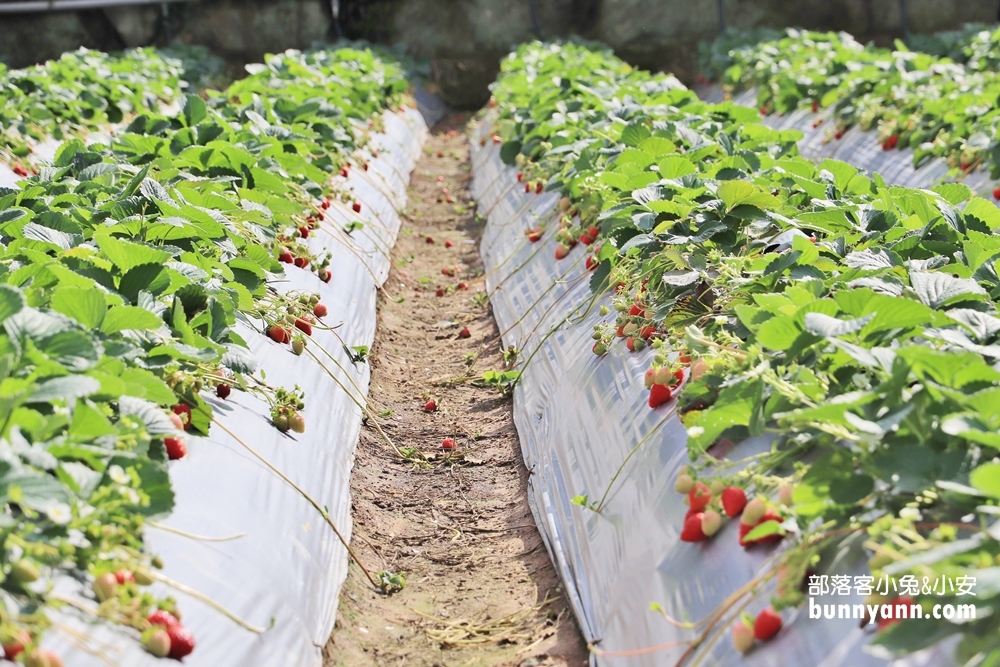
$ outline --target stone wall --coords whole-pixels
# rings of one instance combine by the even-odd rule
[[[641,67],[670,70],[688,81],[694,74],[697,41],[714,38],[722,25],[742,27],[795,25],[809,28],[844,30],[863,38],[885,40],[903,33],[904,19],[912,31],[927,32],[957,27],[966,22],[997,22],[1000,0],[533,0],[340,0],[342,32],[347,36],[400,46],[412,55],[429,61],[438,91],[455,106],[475,108],[487,100],[487,84],[495,78],[500,58],[516,43],[534,38],[536,28],[543,38],[577,36],[606,42],[625,58]],[[18,16],[0,15],[0,55],[15,66],[50,58],[78,46],[111,49],[126,45],[161,43],[173,36],[206,46],[236,64],[257,59],[265,52],[307,47],[335,34],[329,0],[202,0],[171,5],[165,17],[158,5],[83,13]]]

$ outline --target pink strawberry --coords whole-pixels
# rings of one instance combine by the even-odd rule
[[[720,529],[722,522],[721,514],[713,510],[707,510],[703,513],[702,520],[702,532],[707,536],[712,536]]]
[[[740,619],[733,625],[731,633],[732,642],[734,647],[739,653],[744,654],[748,652],[753,646],[755,641],[753,628],[750,627],[744,620]]]
[[[554,254],[556,260],[561,260],[568,256],[570,248],[561,243],[556,246]]]
[[[314,306],[313,312],[314,316],[319,318],[324,317],[328,314],[328,310],[327,306],[321,303],[319,303]]]
[[[114,575],[116,580],[119,585],[123,585],[127,583],[135,582],[135,578],[134,573],[128,570],[123,569],[115,572]]]

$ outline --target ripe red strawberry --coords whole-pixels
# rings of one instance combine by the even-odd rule
[[[290,264],[294,263],[294,259],[289,250],[284,250],[278,254],[278,261],[283,263]]]
[[[523,172],[518,172],[517,175],[517,182],[523,182]]]
[[[579,241],[585,245],[591,245],[595,240],[588,234],[584,233],[579,236]]]
[[[128,570],[123,569],[115,572],[114,575],[116,580],[119,585],[123,585],[127,583],[135,582],[135,578],[134,573]]]
[[[840,140],[844,134],[843,131],[837,130],[839,131],[835,132],[834,137],[835,139]]]
[[[599,267],[600,263],[593,255],[588,255],[585,261],[585,268],[589,271],[595,270]]]
[[[163,440],[166,451],[170,460],[175,460],[183,458],[187,452],[185,442],[180,438],[168,437]]]
[[[356,213],[360,214],[361,210],[362,210],[362,206],[360,202],[354,202],[352,205],[352,210]]]
[[[460,282],[456,287],[457,290],[461,290],[464,291],[468,290],[468,284],[464,282]]]
[[[629,316],[636,316],[645,317],[645,310],[638,304],[633,304],[629,311]]]
[[[535,190],[536,194],[541,194],[544,190],[544,183],[540,181],[536,184]]]
[[[231,386],[225,383],[221,383],[216,386],[216,392],[218,397],[223,400],[228,398],[231,392]]]
[[[275,343],[286,343],[289,339],[289,334],[285,329],[277,325],[273,325],[267,330],[267,334]]]
[[[887,145],[889,149],[894,149],[898,145],[899,137],[897,134],[894,134],[889,137],[887,141]]]
[[[899,596],[889,603],[893,609],[892,618],[880,618],[877,626],[878,630],[882,630],[902,620],[898,617],[902,615],[899,611],[899,607],[908,607],[916,603],[911,596]]]
[[[296,267],[300,268],[304,268],[308,266],[309,262],[308,258],[302,257],[296,257],[293,262]]]
[[[323,197],[323,198],[320,205],[321,209],[326,210],[330,208],[331,204],[330,200],[326,197]]]
[[[324,317],[328,314],[328,310],[327,306],[321,303],[317,303],[314,307],[313,312],[314,315],[319,318]]]
[[[569,254],[570,248],[561,243],[556,246],[554,254],[556,260],[561,260],[565,258]]]
[[[329,283],[332,277],[332,273],[326,268],[321,268],[318,273],[318,277],[325,283]]]
[[[452,451],[455,447],[455,439],[448,437],[443,439],[442,444],[442,448],[447,451]]]
[[[655,333],[656,329],[653,325],[648,325],[639,329],[639,334],[642,338],[647,340]]]
[[[158,609],[149,614],[147,621],[152,625],[158,625],[166,628],[171,627],[179,623],[178,619],[170,612]]]
[[[1000,186],[996,186],[993,191],[993,195],[994,199],[999,200],[1000,200]]]
[[[340,175],[345,178],[349,177],[349,171],[347,167],[345,166],[346,167],[342,167],[340,171]]]
[[[816,113],[819,109],[819,105],[817,101],[813,101],[811,107],[812,105],[812,113]]]
[[[441,273],[446,276],[453,277],[455,272],[452,268],[446,267],[441,269]]]
[[[529,241],[533,243],[538,242],[542,238],[544,230],[540,227],[536,227],[525,232],[527,236]]]
[[[468,328],[469,327],[464,327],[459,333],[459,337],[462,338],[467,338],[471,337],[471,333]]]
[[[702,526],[703,513],[698,512],[688,514],[684,521],[683,527],[680,536],[681,540],[687,542],[696,542],[705,540],[708,537],[704,534]]]
[[[641,339],[637,339],[632,336],[626,337],[626,347],[630,352],[634,352],[642,349]]]
[[[425,237],[425,242],[428,244],[434,244],[435,242],[433,238],[434,237],[428,236]]]
[[[364,171],[366,171],[366,173],[369,169],[369,163],[365,162],[362,166]]]
[[[302,238],[308,238],[310,233],[310,228],[305,226],[303,226],[298,228],[299,234],[300,234]]]
[[[28,177],[28,172],[20,165],[14,165],[12,170],[17,176],[24,177]]]
[[[447,240],[443,243],[446,248],[450,248],[453,246],[453,242],[451,240]]]
[[[195,640],[192,634],[180,624],[176,624],[166,629],[170,642],[170,650],[168,656],[173,659],[179,660],[187,656],[194,650],[195,644]]]
[[[438,288],[435,293],[437,297],[443,297],[445,294],[445,290],[442,288]]]
[[[599,236],[600,232],[599,228],[593,225],[587,228],[586,234],[595,239]]]
[[[669,387],[659,384],[655,384],[651,387],[648,402],[649,407],[654,409],[671,400],[672,396],[672,393]]]
[[[782,626],[782,617],[770,606],[762,610],[757,616],[754,622],[753,634],[756,639],[760,641],[766,641],[774,637],[780,630]]]
[[[25,667],[64,667],[64,662],[58,654],[49,649],[37,648],[32,651],[26,658],[24,663]]]
[[[309,322],[302,318],[296,318],[294,326],[307,335],[312,335],[312,328]]]
[[[616,331],[616,336],[622,338],[620,337],[625,337],[624,328],[624,326],[619,326]]]
[[[753,628],[750,627],[744,620],[740,619],[733,625],[731,633],[732,642],[734,647],[739,653],[744,654],[748,652],[753,646],[755,641]]]
[[[189,430],[191,425],[191,407],[185,403],[180,403],[173,406],[172,410],[174,414],[178,415],[181,419],[183,423],[183,430]]]
[[[712,494],[708,486],[699,481],[695,485],[693,489],[688,494],[688,504],[691,509],[695,511],[702,511],[708,506],[712,499]]]
[[[424,405],[423,409],[427,412],[432,412],[436,411],[437,407],[436,403],[433,399],[429,399]]]
[[[743,511],[747,504],[746,494],[742,488],[735,486],[729,486],[721,492],[721,500],[723,508],[727,516],[732,518],[738,515]]]

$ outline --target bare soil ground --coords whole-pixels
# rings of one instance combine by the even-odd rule
[[[478,247],[481,230],[468,189],[469,169],[468,141],[461,116],[452,116],[438,124],[412,177],[409,210],[393,256],[393,269],[379,300],[379,323],[371,359],[373,372],[370,397],[385,433],[392,439],[398,453],[369,424],[363,429],[352,479],[354,530],[352,547],[369,570],[403,573],[407,582],[404,589],[388,597],[375,592],[353,561],[341,598],[336,628],[324,652],[326,667],[393,666],[536,666],[584,667],[588,653],[564,599],[556,573],[534,523],[526,498],[527,480],[508,397],[474,382],[483,372],[503,367],[503,349],[486,298]],[[444,437],[455,438],[457,449],[449,455],[441,447]],[[433,413],[423,410],[427,398],[434,398],[438,407]]]

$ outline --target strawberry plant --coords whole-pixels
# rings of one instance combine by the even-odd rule
[[[387,109],[397,106],[408,86],[399,67],[367,50],[348,49],[274,55],[226,90],[184,95],[179,61],[144,50],[113,57],[83,50],[34,68],[0,72],[0,158],[23,157],[46,138],[62,140],[51,161],[13,187],[0,190],[0,445],[8,451],[0,479],[7,518],[0,545],[4,600],[0,636],[7,657],[23,655],[26,664],[62,665],[59,657],[35,646],[50,624],[45,610],[61,601],[45,583],[64,576],[89,581],[95,604],[84,611],[132,629],[151,654],[181,659],[195,649],[195,637],[181,625],[175,601],[146,592],[162,564],[143,542],[143,524],[174,507],[168,464],[201,444],[185,435],[208,435],[215,420],[207,396],[228,399],[233,390],[255,393],[269,402],[274,426],[301,434],[305,429],[303,392],[268,385],[236,326],[238,318],[253,323],[277,342],[302,345],[326,310],[314,294],[276,291],[285,272],[306,270],[329,280],[329,256],[313,254],[301,240],[322,226],[331,201],[350,205],[352,194],[333,185],[332,176],[349,166]],[[107,132],[98,142],[84,136],[97,128]]]
[[[595,351],[619,343],[633,348],[650,326],[653,367],[647,375],[648,395],[633,397],[660,411],[677,410],[686,429],[690,465],[674,481],[690,509],[679,531],[682,542],[710,540],[725,516],[739,519],[739,543],[750,550],[783,544],[765,578],[778,577],[771,608],[733,627],[733,642],[741,652],[781,630],[781,611],[804,600],[798,585],[807,571],[837,573],[840,553],[870,556],[871,571],[898,583],[905,577],[992,576],[1000,546],[991,527],[1000,502],[1000,464],[995,462],[1000,350],[999,211],[960,183],[921,190],[887,186],[884,180],[832,159],[814,164],[797,156],[798,133],[765,128],[756,110],[703,103],[671,77],[635,71],[605,52],[573,44],[524,45],[503,62],[488,118],[502,160],[569,199],[577,214],[566,228],[597,228],[603,241],[590,283],[596,296],[615,306],[600,311],[608,320],[595,331]],[[925,618],[915,633],[907,621],[885,626],[873,640],[895,655],[911,652],[954,634],[960,661],[996,655],[998,594],[991,588],[977,592],[978,618],[963,624]],[[740,460],[740,440],[770,433],[774,438],[769,452]],[[803,58],[862,46],[803,44]],[[916,72],[939,66],[916,53],[896,58]],[[860,56],[858,73],[878,66],[879,53]],[[572,502],[597,513],[604,505],[580,494]]]

